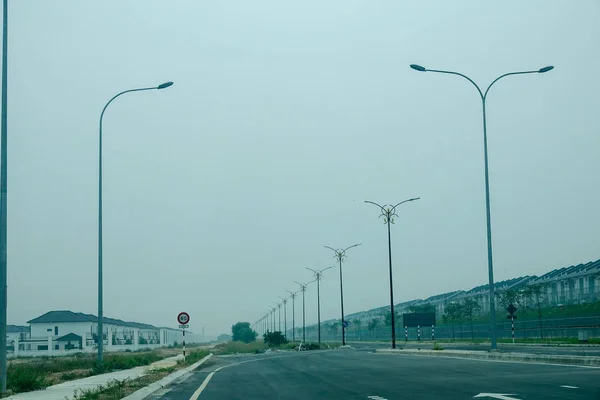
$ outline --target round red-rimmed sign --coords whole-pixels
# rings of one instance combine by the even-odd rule
[[[190,320],[190,318],[189,314],[185,312],[182,312],[178,314],[177,319],[178,323],[182,325],[188,324]]]

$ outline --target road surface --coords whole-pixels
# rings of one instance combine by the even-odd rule
[[[579,367],[468,360],[421,356],[412,356],[374,353],[367,351],[333,350],[326,351],[292,352],[230,357],[214,357],[184,381],[167,388],[153,396],[151,400],[235,400],[293,399],[297,400],[330,399],[396,400],[403,399],[495,399],[600,399],[600,369]]]

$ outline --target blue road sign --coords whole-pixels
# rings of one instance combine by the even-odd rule
[[[349,325],[348,321],[343,321],[342,325],[343,325],[344,328],[347,328]]]

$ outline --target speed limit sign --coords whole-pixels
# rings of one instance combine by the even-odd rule
[[[189,314],[185,312],[182,312],[178,314],[177,319],[178,323],[182,325],[185,325],[189,323],[190,319],[190,318]]]

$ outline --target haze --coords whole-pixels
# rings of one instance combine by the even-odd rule
[[[397,1],[95,1],[28,1],[10,2],[8,114],[8,324],[21,324],[50,310],[66,309],[97,314],[97,196],[98,120],[104,104],[119,91],[174,81],[168,90],[136,93],[121,97],[110,106],[104,118],[104,313],[109,317],[175,327],[179,310],[191,313],[191,330],[217,336],[238,321],[257,321],[286,290],[298,289],[294,282],[312,280],[305,267],[322,269],[335,263],[325,245],[339,248],[362,242],[363,246],[350,250],[343,269],[346,314],[389,304],[386,230],[375,208],[363,202],[394,203],[420,195],[421,200],[402,205],[392,231],[396,302],[405,301],[487,283],[481,105],[476,90],[461,77],[413,72],[409,63],[463,72],[484,87],[502,73],[556,66],[550,73],[510,77],[494,86],[487,100],[495,280],[535,274],[600,258],[597,228],[600,224],[598,173],[600,136],[597,125],[600,3],[596,1]],[[331,269],[322,282],[322,319],[340,318],[338,270]],[[316,290],[307,290],[307,324],[316,322]]]

